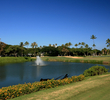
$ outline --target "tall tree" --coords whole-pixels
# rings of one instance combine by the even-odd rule
[[[24,46],[23,42],[20,42],[20,47],[23,47]]]
[[[18,45],[14,45],[12,46],[13,45],[10,46],[5,50],[7,54],[11,55],[9,54],[11,54],[15,56],[15,57],[21,53],[19,52],[23,49],[25,52],[25,49],[21,47]]]
[[[85,48],[88,48],[89,47],[87,43],[85,46]]]
[[[80,44],[84,46],[86,44],[83,42]]]
[[[69,50],[65,48],[63,48],[62,51],[64,53],[64,57],[65,56],[68,54]]]
[[[92,35],[90,39],[93,39],[93,44],[94,50],[95,48],[94,43],[95,45],[94,40],[94,39],[98,38],[97,37],[93,35]]]
[[[102,48],[102,54],[108,54],[109,53],[108,49],[104,48],[103,50]]]
[[[96,45],[95,44],[91,45],[95,48]],[[96,56],[96,49],[94,49],[95,53]]]
[[[29,42],[26,41],[24,45],[28,47],[27,48],[26,55],[28,55],[28,48]]]
[[[6,45],[6,44],[0,41],[0,55],[1,57],[1,53],[4,49]]]
[[[34,44],[32,43],[31,42],[31,47],[34,48]]]
[[[89,47],[87,43],[85,46],[85,47],[87,50],[87,56],[88,54],[88,47]]]
[[[60,46],[64,47],[66,45],[63,44]]]
[[[102,54],[104,54],[104,49],[100,50],[102,51]]]
[[[53,44],[53,47],[55,47],[55,44]]]
[[[77,48],[78,44],[73,45]]]
[[[33,42],[33,43],[36,49],[38,46],[39,45],[35,42]]]
[[[66,47],[69,47],[73,44],[70,42],[65,44]]]
[[[56,42],[55,47],[57,47],[57,43]]]
[[[36,49],[38,46],[36,42],[33,42],[31,45],[31,46],[34,50],[34,57],[35,55]]]
[[[27,46],[27,50],[28,48],[29,42],[26,41],[24,45]]]
[[[79,45],[81,45],[80,41],[78,44]]]
[[[104,48],[104,54],[107,54],[107,50],[108,49]]]
[[[94,44],[91,46],[95,47],[97,45]]]
[[[73,44],[71,42],[68,43],[69,47]]]
[[[68,47],[69,45],[69,43],[66,43],[65,46]]]
[[[23,56],[23,46],[24,46],[23,42],[20,42],[20,47],[22,47],[22,51],[21,49],[22,53],[21,51],[21,56]]]
[[[49,44],[49,47],[51,47],[51,44]]]
[[[73,44],[70,42],[68,43],[69,49],[71,48],[69,47]],[[70,50],[69,51],[69,56],[70,54]]]
[[[33,49],[32,54],[33,56],[34,51],[33,53],[34,49],[34,43],[31,43],[32,50]]]
[[[110,47],[110,40],[109,37],[106,41],[107,47]]]

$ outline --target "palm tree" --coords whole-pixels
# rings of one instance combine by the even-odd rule
[[[65,44],[66,47],[69,47],[73,44],[70,42]]]
[[[25,44],[27,46],[27,50],[28,48],[29,42],[26,41]]]
[[[102,54],[109,54],[109,49],[103,48],[102,50]]]
[[[34,52],[34,43],[31,43],[31,46]],[[33,56],[33,51],[32,54]]]
[[[23,47],[24,46],[23,42],[20,42],[20,47]]]
[[[109,37],[106,41],[106,44],[108,44],[107,47],[110,47],[110,40]]]
[[[87,43],[85,46],[85,48],[88,48],[89,47]]]
[[[91,46],[95,47],[97,45],[94,44]]]
[[[91,45],[95,48],[96,45],[95,44]],[[95,52],[95,56],[96,54],[96,50],[94,48]]]
[[[94,41],[95,38],[96,40],[97,36],[96,38],[93,34],[90,39],[93,39],[93,45],[95,44]],[[92,47],[94,47],[95,50],[95,46]]]
[[[65,46],[68,47],[69,45],[69,43],[66,43]]]
[[[55,47],[55,44],[53,44],[53,47]]]
[[[87,50],[87,56],[88,54],[88,47],[89,47],[87,43],[85,46],[85,47]]]
[[[77,48],[78,44],[73,45]]]
[[[21,55],[23,56],[23,46],[24,46],[23,42],[20,42],[20,46],[22,49]]]
[[[35,53],[37,46],[38,46],[36,42],[33,42],[31,45],[33,49],[35,47],[34,51],[34,55],[35,57]]]
[[[81,45],[80,41],[78,44],[79,45]]]
[[[72,44],[70,41],[68,44],[69,47],[69,49]],[[69,51],[69,56],[70,54],[70,49]]]
[[[38,46],[36,42],[35,42],[33,42],[33,43],[36,49]]]
[[[34,48],[34,44],[32,43],[31,42],[31,47]]]
[[[28,54],[28,48],[29,42],[26,41],[24,45],[27,46],[27,56]]]
[[[80,44],[84,46],[86,44],[83,42]]]
[[[55,47],[57,47],[57,43],[56,42]]]
[[[49,47],[51,47],[51,44],[49,44]]]
[[[60,46],[64,47],[66,45],[63,44]]]
[[[103,54],[107,54],[107,49],[105,47],[103,50],[102,48]]]
[[[71,42],[67,43],[69,44],[69,48],[72,44]]]
[[[104,49],[102,49],[102,54],[104,54]]]

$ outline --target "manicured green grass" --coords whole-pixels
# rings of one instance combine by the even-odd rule
[[[31,58],[29,57],[0,57],[0,64],[11,63],[23,62],[27,61],[31,61]]]
[[[110,93],[110,84],[107,83],[106,85],[97,87],[91,89],[86,91],[87,92],[82,92],[82,93],[72,97],[68,98],[68,100],[74,100],[72,99],[77,100],[82,100],[82,98],[85,100],[110,100],[110,95],[109,97]],[[94,93],[94,91],[95,91],[95,92]]]
[[[69,62],[78,62],[87,63],[91,63],[104,64],[110,64],[110,57],[97,57],[99,56],[95,57],[91,56],[86,56],[88,57],[76,58],[62,57],[42,57],[42,60],[47,61],[56,61]],[[71,55],[71,57],[72,57],[72,56]]]
[[[69,85],[60,86],[55,88],[44,90],[37,92],[22,96],[12,99],[9,100],[110,100],[110,84],[109,86],[110,82],[110,73],[109,73],[107,74],[106,74],[98,76],[87,77],[85,80],[79,82],[73,83],[67,84]]]

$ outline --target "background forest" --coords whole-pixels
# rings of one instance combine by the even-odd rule
[[[95,48],[96,46],[94,42],[94,38],[95,39],[97,38],[93,35],[92,34],[91,39],[93,39],[93,43],[92,47],[89,47],[89,45],[83,42],[75,44],[74,45],[76,48],[72,47],[72,48],[69,47],[73,44],[71,42],[64,44],[60,45],[62,46],[57,46],[57,44],[52,44],[54,45],[49,44],[48,46],[42,46],[38,47],[38,44],[35,42],[31,43],[31,47],[33,48],[28,48],[29,44],[30,46],[29,42],[26,41],[25,43],[21,42],[20,43],[19,45],[9,45],[5,43],[0,41],[0,55],[3,56],[13,56],[17,57],[22,56],[38,56],[36,55],[43,56],[71,56],[69,55],[74,56],[95,56],[100,55],[104,54],[102,55],[106,55],[110,54],[110,49],[104,48],[101,50],[99,50]],[[106,41],[107,47],[110,47],[110,39],[107,39]],[[80,48],[77,48],[78,46]]]

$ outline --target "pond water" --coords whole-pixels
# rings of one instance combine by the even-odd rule
[[[40,81],[41,78],[56,78],[62,75],[69,74],[69,77],[77,75],[83,74],[84,71],[89,68],[95,65],[98,65],[105,66],[105,67],[110,69],[110,66],[98,64],[81,63],[77,63],[65,62],[45,62],[46,64],[46,66],[37,66],[36,67],[35,62],[25,62],[23,63],[18,63],[12,64],[0,65],[0,88],[12,85],[15,85],[21,83],[19,84],[24,84],[25,82],[27,83],[31,82],[30,83],[37,81]],[[110,70],[109,71],[110,73]]]

